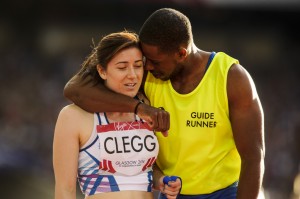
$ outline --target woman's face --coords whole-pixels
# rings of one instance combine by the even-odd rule
[[[141,85],[142,80],[144,71],[143,64],[143,56],[141,50],[135,47],[130,47],[132,48],[125,49],[117,53],[111,60],[107,65],[106,70],[100,66],[98,66],[98,71],[101,78],[105,80],[105,85],[110,89],[116,92],[132,97],[136,95]]]

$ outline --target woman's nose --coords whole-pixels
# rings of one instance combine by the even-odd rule
[[[129,67],[128,72],[128,74],[127,74],[129,78],[133,78],[137,77],[136,70],[135,72],[134,67]]]

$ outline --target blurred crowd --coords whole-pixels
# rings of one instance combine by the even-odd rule
[[[88,20],[86,16],[77,23],[70,19],[61,21],[56,16],[56,20],[45,14],[43,21],[36,19],[24,25],[25,19],[18,22],[14,19],[4,18],[0,20],[0,128],[0,185],[2,194],[9,198],[16,198],[21,195],[25,198],[53,198],[54,180],[52,165],[52,147],[53,133],[57,116],[61,108],[70,102],[63,97],[63,86],[78,69],[90,50],[93,37],[96,43],[105,34],[127,28],[137,31],[143,20],[153,11],[145,12],[140,7],[139,12],[134,14],[140,17],[135,20],[133,16],[119,17],[111,13],[108,17],[117,18],[102,23],[103,18],[95,21],[95,15],[90,16],[94,20]],[[197,45],[204,50],[224,51],[241,61],[240,62],[250,73],[254,80],[261,99],[265,114],[266,165],[264,181],[264,190],[266,199],[295,199],[299,197],[300,181],[295,178],[300,171],[300,77],[298,57],[300,52],[299,43],[299,33],[294,28],[295,21],[287,21],[299,16],[298,10],[285,12],[275,11],[223,11],[200,12],[196,10],[184,8],[183,12],[190,16],[194,30],[194,35]]]

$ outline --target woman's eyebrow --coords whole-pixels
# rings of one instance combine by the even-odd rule
[[[115,65],[120,64],[128,63],[128,61],[120,61],[115,64]],[[141,58],[140,60],[136,60],[135,63],[139,62],[143,62],[143,60]]]

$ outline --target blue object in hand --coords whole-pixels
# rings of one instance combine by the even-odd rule
[[[163,183],[166,184],[168,184],[169,181],[177,181],[175,180],[179,177],[175,176],[165,176],[163,179]]]

